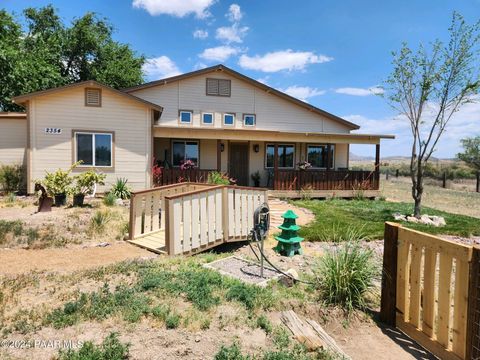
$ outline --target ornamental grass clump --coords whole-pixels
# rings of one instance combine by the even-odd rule
[[[318,267],[316,270],[317,280],[316,282],[322,299],[328,304],[340,306],[349,312],[355,309],[364,309],[366,305],[365,297],[373,288],[375,279],[378,274],[377,266],[374,260],[372,251],[361,247],[360,243],[356,242],[348,242],[335,249],[328,251],[321,259]]]

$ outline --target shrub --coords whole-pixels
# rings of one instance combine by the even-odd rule
[[[23,227],[23,222],[19,220],[10,221],[6,220],[1,220],[0,218],[0,244],[4,242],[5,242],[7,233],[11,233],[15,236],[21,236],[24,230]]]
[[[230,183],[229,177],[225,174],[220,172],[215,171],[208,173],[208,178],[207,182],[210,184],[225,185],[229,185]]]
[[[108,337],[107,336],[99,347],[90,342],[85,342],[80,349],[76,350],[72,349],[68,349],[67,351],[61,350],[58,355],[59,360],[120,360],[129,358],[129,344],[123,344],[120,342],[116,333],[111,333]]]
[[[117,198],[115,194],[110,192],[108,193],[107,193],[103,199],[103,201],[104,205],[109,206],[114,206],[116,202]]]
[[[74,164],[67,170],[58,169],[57,171],[53,172],[47,172],[43,181],[40,182],[44,185],[48,194],[52,196],[66,194],[71,191],[71,185],[73,181],[73,177],[70,176],[71,171],[81,163],[79,162]]]
[[[105,229],[106,224],[108,224],[112,219],[112,215],[110,211],[108,210],[97,210],[92,217],[90,221],[90,230],[95,233],[102,234]]]
[[[217,354],[215,355],[214,360],[249,360],[250,358],[249,356],[245,356],[243,355],[239,346],[238,343],[234,342],[233,344],[227,347],[223,345],[222,346]]]
[[[252,310],[262,305],[263,308],[270,308],[273,304],[268,297],[265,289],[253,285],[249,285],[242,283],[238,282],[230,287],[225,295],[228,301],[235,300],[243,304],[248,310]]]
[[[271,323],[267,317],[263,314],[257,318],[257,327],[258,327],[264,330],[266,334],[270,334],[272,332],[273,328],[272,324]]]
[[[131,194],[131,191],[127,184],[128,180],[125,178],[117,178],[116,182],[114,184],[109,192],[116,196],[117,198],[124,199],[129,199]]]
[[[359,243],[355,242],[348,242],[337,249],[328,251],[321,259],[317,272],[317,286],[320,291],[322,298],[329,304],[338,305],[342,306],[345,310],[350,311],[356,308],[365,308],[365,294],[373,288],[373,281],[377,274],[377,268],[373,259],[373,254],[371,250],[363,249]]]
[[[2,165],[0,168],[0,187],[3,191],[8,192],[14,192],[19,191],[21,187],[24,183],[24,167],[21,165]]]
[[[106,174],[98,173],[93,169],[82,173],[78,175],[74,178],[76,182],[73,190],[74,194],[84,194],[82,195],[92,194],[96,185],[104,185],[105,183]]]
[[[16,202],[16,194],[14,192],[10,192],[6,194],[5,199],[5,203],[10,204],[12,204]]]
[[[165,320],[165,324],[167,329],[174,329],[178,327],[180,323],[180,315],[179,315],[176,313],[171,313],[169,314],[168,314]]]

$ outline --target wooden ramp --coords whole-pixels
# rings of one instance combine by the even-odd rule
[[[165,230],[131,240],[126,240],[130,243],[143,248],[159,254],[167,254],[165,239]]]

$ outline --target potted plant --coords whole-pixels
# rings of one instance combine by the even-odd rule
[[[76,176],[75,179],[76,183],[73,189],[73,206],[83,206],[85,194],[86,195],[92,194],[94,190],[96,185],[105,185],[104,181],[106,177],[106,174],[98,173],[93,169],[82,173]]]
[[[75,163],[67,170],[58,169],[57,171],[53,172],[46,172],[45,178],[42,182],[46,189],[48,194],[54,197],[55,201],[55,206],[62,206],[66,204],[67,195],[71,190],[71,186],[73,179],[70,175],[71,171],[80,163]]]
[[[254,172],[256,173],[251,174],[251,177],[254,183],[255,188],[256,187],[260,187],[260,184],[261,176],[259,171]]]

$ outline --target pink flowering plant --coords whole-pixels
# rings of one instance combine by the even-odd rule
[[[196,163],[191,160],[187,160],[183,162],[182,163],[180,167],[181,170],[188,170],[195,169],[196,167]]]

